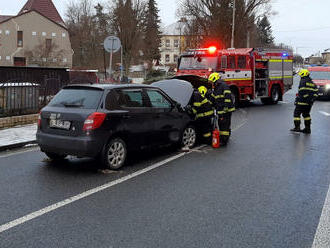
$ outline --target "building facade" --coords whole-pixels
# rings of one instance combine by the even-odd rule
[[[184,26],[179,22],[178,22],[164,28],[162,33],[161,40],[161,45],[160,50],[161,56],[160,63],[163,65],[172,66],[176,66],[178,58],[183,51],[185,46],[184,30]]]
[[[12,66],[57,67],[62,67],[72,68],[72,50],[68,31],[62,19],[56,9],[51,0],[29,0],[24,6],[17,16],[0,16],[0,66]]]
[[[322,57],[324,60],[326,64],[330,65],[330,48],[328,49],[327,49],[322,53]]]

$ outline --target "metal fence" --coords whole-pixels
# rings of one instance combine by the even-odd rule
[[[4,117],[18,115],[37,113],[39,109],[39,94],[40,86],[37,84],[26,82],[20,82],[10,81],[12,82],[0,83],[0,117]]]

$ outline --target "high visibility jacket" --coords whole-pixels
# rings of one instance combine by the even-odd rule
[[[228,113],[235,111],[235,107],[232,101],[231,95],[231,91],[229,87],[224,81],[220,80],[219,80],[215,83],[215,87],[212,94],[211,95],[211,100],[218,114],[220,115]]]
[[[197,91],[196,90],[193,94],[192,103],[192,110],[196,117],[196,119],[208,117],[211,117],[214,113],[212,106],[212,104],[207,98],[203,96]]]
[[[311,106],[317,97],[318,95],[318,90],[312,79],[308,76],[306,77],[301,78],[300,83],[298,89],[298,94],[296,98],[295,104],[299,106]]]

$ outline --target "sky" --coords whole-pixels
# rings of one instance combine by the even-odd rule
[[[276,43],[283,43],[292,46],[296,52],[305,57],[322,52],[326,49],[330,48],[330,0],[272,0],[272,11],[277,14],[270,16],[270,19]],[[160,17],[165,26],[173,23],[178,19],[176,16],[176,10],[178,6],[178,0],[157,0],[159,11],[160,9]],[[17,14],[21,7],[25,4],[26,0],[0,0],[0,15],[12,15]],[[66,7],[71,0],[52,0],[64,19]],[[90,0],[94,2],[98,0]]]

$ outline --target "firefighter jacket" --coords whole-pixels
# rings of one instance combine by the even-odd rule
[[[201,95],[198,91],[194,91],[192,101],[192,110],[196,117],[196,119],[208,117],[211,117],[214,113],[212,106],[212,103],[205,97]]]
[[[317,97],[318,95],[318,90],[316,86],[312,80],[309,76],[305,77],[302,77],[298,88],[298,93],[296,98],[295,105],[300,106],[311,106]]]
[[[235,107],[232,101],[231,95],[231,91],[229,87],[224,81],[220,80],[219,80],[215,82],[215,87],[212,94],[211,95],[212,103],[216,110],[218,115],[221,115],[235,111]]]

